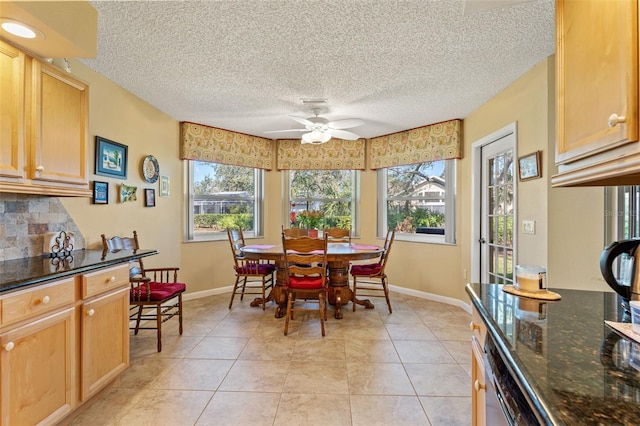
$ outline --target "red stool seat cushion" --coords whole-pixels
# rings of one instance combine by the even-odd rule
[[[167,283],[149,282],[148,284],[150,288],[150,300],[155,301],[159,301],[176,295],[186,290],[186,285],[183,283]],[[131,290],[131,295],[134,300],[147,300],[146,285],[143,284]]]
[[[292,276],[290,279],[290,287],[297,289],[322,289],[322,277],[311,277],[307,276],[301,277]]]
[[[372,264],[353,265],[351,268],[351,274],[354,276],[364,276],[375,275],[381,272],[382,266],[380,263],[376,263]]]
[[[254,274],[265,275],[269,274],[275,270],[275,265],[271,264],[263,263],[256,264],[250,265],[251,264],[244,265],[240,267],[235,268],[236,272],[240,274]]]

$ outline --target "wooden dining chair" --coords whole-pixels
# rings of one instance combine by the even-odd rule
[[[389,296],[387,277],[385,270],[388,261],[395,235],[395,230],[388,230],[386,236],[384,246],[380,258],[374,263],[352,265],[350,272],[353,278],[352,300],[353,306],[353,311],[355,312],[357,303],[356,300],[358,292],[365,292],[360,296],[371,297],[385,297],[389,312],[392,313],[392,309]],[[383,295],[378,294],[381,291]]]
[[[183,335],[183,312],[182,295],[186,289],[186,284],[178,282],[178,267],[144,268],[142,258],[130,262],[130,321],[135,322],[135,326],[129,328],[137,335],[140,329],[157,329],[157,351],[162,352],[162,324],[177,315],[179,323],[179,334]],[[116,236],[109,238],[102,234],[103,251],[115,253],[120,251],[129,249],[135,251],[140,248],[137,233],[134,229],[132,237],[124,237]]]
[[[322,336],[325,336],[325,323],[327,316],[327,268],[323,265],[327,265],[327,237],[316,239],[307,237],[293,238],[287,238],[283,231],[282,238],[285,272],[285,289],[287,296],[287,305],[284,331],[284,335],[288,334],[289,321],[294,318],[294,314],[296,307],[296,300],[303,300],[305,307],[307,300],[318,300],[318,310],[320,318]]]
[[[253,260],[245,258],[241,250],[245,245],[245,240],[241,229],[227,229],[228,237],[234,261],[234,269],[236,276],[234,285],[229,305],[229,309],[231,309],[236,294],[240,294],[240,300],[242,301],[245,294],[260,294],[262,297],[262,309],[266,310],[266,290],[273,288],[274,278],[274,272],[277,267],[273,264],[258,260]]]
[[[328,228],[323,231],[324,234],[328,236],[328,243],[351,243],[351,229],[333,228]]]
[[[291,238],[308,237],[308,229],[300,228],[282,228],[282,232],[287,238]]]

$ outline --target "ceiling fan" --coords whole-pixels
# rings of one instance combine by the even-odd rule
[[[312,108],[311,111],[315,116],[306,118],[293,115],[288,116],[296,121],[304,125],[305,129],[295,129],[268,131],[264,133],[297,132],[307,132],[302,135],[302,143],[321,144],[327,142],[333,137],[348,140],[355,140],[359,138],[357,134],[342,129],[356,127],[365,123],[360,119],[346,119],[330,121],[325,118],[320,116],[321,108]]]

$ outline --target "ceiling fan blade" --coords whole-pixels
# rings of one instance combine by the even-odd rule
[[[282,130],[266,131],[262,133],[271,133],[290,132],[306,132],[309,130],[305,129],[289,129],[285,130]]]
[[[327,132],[328,133],[334,137],[346,140],[356,140],[360,137],[356,134],[348,131],[335,129],[328,129]]]
[[[289,117],[302,124],[306,126],[309,125],[313,125],[314,123],[310,121],[306,118],[292,115],[289,115]]]
[[[343,129],[355,127],[359,126],[364,124],[364,121],[360,119],[341,119],[343,120],[339,120],[328,122],[327,124],[330,128],[337,129]]]

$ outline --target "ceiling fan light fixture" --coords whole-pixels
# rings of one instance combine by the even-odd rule
[[[312,131],[302,135],[302,144],[320,144],[328,142],[331,138],[330,134],[317,131]]]

